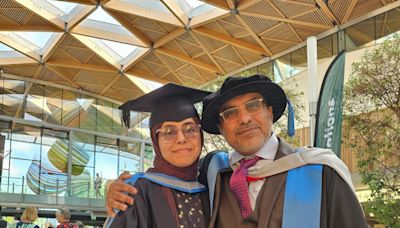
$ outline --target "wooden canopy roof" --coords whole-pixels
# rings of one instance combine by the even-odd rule
[[[0,5],[0,43],[9,48],[0,52],[0,67],[4,73],[56,83],[76,88],[123,102],[146,93],[149,89],[135,77],[142,78],[162,83],[171,82],[197,87],[221,75],[230,73],[262,59],[276,55],[304,41],[310,36],[320,34],[362,16],[385,7],[398,7],[400,2],[393,0],[210,0],[205,0],[194,5],[188,0],[80,0],[62,1],[70,4],[70,10],[63,10],[50,0],[1,0]],[[41,46],[20,34],[24,31],[50,34],[45,44]],[[107,22],[95,19],[91,15],[101,10],[118,23]],[[122,49],[115,49],[112,44],[122,44]],[[129,50],[129,54],[121,54],[123,50]]]

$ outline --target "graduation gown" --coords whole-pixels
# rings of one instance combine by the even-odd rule
[[[125,212],[120,211],[110,222],[109,227],[116,228],[121,228],[125,227],[134,228],[154,228],[201,227],[199,228],[207,227],[209,220],[209,208],[208,191],[191,194],[165,187],[159,185],[146,179],[138,179],[134,186],[138,189],[138,195],[131,195],[135,200],[134,205],[129,206]],[[168,194],[173,197],[168,198]]]
[[[254,211],[245,219],[242,218],[237,202],[229,186],[229,181],[233,171],[229,167],[220,171],[217,177],[214,201],[214,206],[209,228],[266,228],[282,228],[282,221],[283,209],[287,171],[267,178],[258,195]],[[324,165],[322,176],[322,194],[320,224],[320,228],[367,228],[367,226],[362,209],[352,189],[332,168]],[[275,160],[294,152],[294,149],[286,143],[280,140],[278,149]]]

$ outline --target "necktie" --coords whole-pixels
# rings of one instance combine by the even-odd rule
[[[254,157],[256,158],[244,160],[246,159],[241,159],[240,165],[234,172],[231,177],[230,182],[230,187],[236,199],[239,206],[240,211],[243,218],[247,217],[252,211],[249,197],[248,188],[248,184],[246,179],[247,173],[248,168],[254,165],[257,161],[261,159],[260,157]]]

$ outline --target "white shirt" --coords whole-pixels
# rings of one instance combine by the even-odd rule
[[[250,159],[256,156],[260,157],[263,159],[269,160],[273,160],[275,158],[278,148],[279,144],[279,140],[278,139],[274,133],[273,132],[267,141],[255,154],[248,156],[244,156],[239,153],[235,150],[234,152],[229,154],[229,163],[233,170],[240,166],[240,165],[239,161],[244,158],[246,159]],[[249,192],[249,196],[252,209],[253,210],[254,210],[257,198],[260,191],[265,181],[265,179],[260,180],[256,181],[250,183],[248,187]]]

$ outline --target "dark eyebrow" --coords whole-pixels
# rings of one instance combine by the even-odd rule
[[[189,120],[188,120],[182,124],[182,126],[190,124],[196,124],[196,122]],[[167,124],[167,125],[162,126],[162,128],[167,127],[178,127],[176,126],[171,124]]]

